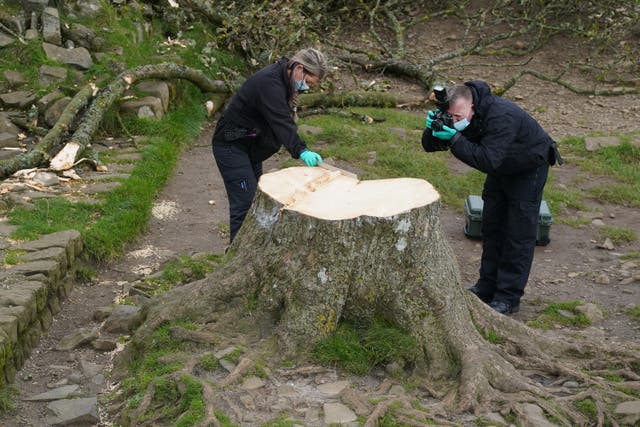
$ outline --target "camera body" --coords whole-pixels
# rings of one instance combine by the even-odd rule
[[[446,89],[440,85],[436,85],[433,90],[435,97],[435,103],[438,109],[438,110],[434,112],[432,119],[431,127],[433,131],[439,131],[443,129],[443,126],[454,127],[454,121],[452,115],[448,113],[449,103]]]

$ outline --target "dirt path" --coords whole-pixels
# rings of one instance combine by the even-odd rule
[[[62,338],[71,331],[83,328],[96,328],[101,324],[93,319],[97,308],[108,306],[121,294],[128,284],[158,269],[165,262],[177,255],[188,255],[201,252],[223,252],[228,239],[219,233],[216,225],[227,222],[228,208],[224,188],[211,154],[210,139],[213,128],[209,127],[203,131],[200,140],[183,154],[173,177],[157,199],[147,232],[126,250],[126,255],[111,265],[105,266],[98,271],[98,279],[94,283],[77,285],[70,298],[63,302],[60,313],[56,315],[50,329],[40,342],[17,375],[15,385],[19,393],[14,413],[0,416],[0,426],[25,426],[42,427],[47,426],[47,402],[33,402],[21,400],[60,386],[78,384],[83,395],[92,396],[109,389],[108,369],[113,353],[97,351],[90,347],[83,347],[70,351],[58,351],[54,349]],[[108,376],[94,375],[96,369]],[[110,419],[107,415],[102,413],[102,419]]]

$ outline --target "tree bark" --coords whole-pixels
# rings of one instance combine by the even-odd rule
[[[428,361],[430,377],[449,377],[456,372],[460,356],[456,351],[461,344],[449,336],[452,332],[466,338],[479,336],[464,305],[465,295],[453,253],[442,231],[439,218],[440,197],[427,181],[412,179],[368,181],[361,182],[345,175],[317,168],[290,168],[262,176],[254,203],[239,233],[230,249],[236,254],[225,267],[209,278],[172,291],[150,310],[149,320],[140,331],[140,338],[165,320],[183,317],[204,320],[218,311],[228,309],[227,304],[233,300],[255,305],[261,316],[270,320],[283,350],[291,356],[308,353],[319,340],[333,333],[341,320],[366,321],[381,317],[414,335],[418,342],[419,360]]]

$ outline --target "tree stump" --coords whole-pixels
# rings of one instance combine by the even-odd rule
[[[424,349],[429,353],[445,351],[443,344],[434,338],[433,330],[439,314],[453,296],[461,298],[459,275],[452,251],[443,235],[439,220],[440,198],[436,190],[425,180],[407,178],[367,181],[360,181],[344,174],[317,168],[293,167],[263,176],[253,205],[232,248],[239,252],[246,250],[261,273],[252,284],[259,305],[278,319],[277,332],[283,347],[295,353],[307,351],[321,339],[334,332],[339,320],[369,321],[378,316],[408,331],[417,331],[425,343],[430,342]],[[428,359],[437,360],[442,356],[431,354]]]
[[[262,175],[252,207],[229,251],[227,263],[204,279],[171,290],[146,307],[147,319],[134,336],[124,355],[135,356],[144,350],[153,331],[164,323],[180,320],[213,324],[216,331],[226,331],[244,322],[264,338],[276,336],[280,357],[305,359],[318,341],[334,332],[341,321],[368,322],[379,316],[416,338],[416,372],[424,381],[425,386],[446,411],[483,413],[492,409],[521,414],[524,403],[535,402],[563,425],[586,425],[587,420],[572,404],[588,394],[598,405],[610,398],[620,399],[623,394],[613,389],[621,385],[587,373],[605,359],[620,367],[631,381],[639,377],[633,373],[640,365],[637,346],[602,345],[588,340],[567,336],[548,336],[506,316],[499,315],[462,287],[455,257],[440,227],[440,195],[427,181],[409,178],[361,181],[340,172],[319,168],[293,167]],[[585,389],[568,397],[565,389],[539,381],[546,376],[579,381]],[[599,417],[614,419],[603,409]]]

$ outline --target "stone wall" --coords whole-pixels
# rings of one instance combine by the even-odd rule
[[[47,331],[52,324],[53,316],[60,311],[60,304],[71,292],[75,277],[77,256],[81,253],[83,245],[80,233],[74,230],[68,230],[43,236],[38,240],[15,244],[5,249],[5,254],[11,253],[18,264],[6,265],[0,272],[0,373],[0,384],[13,381],[16,371],[20,369],[32,350],[37,344],[43,332]]]

